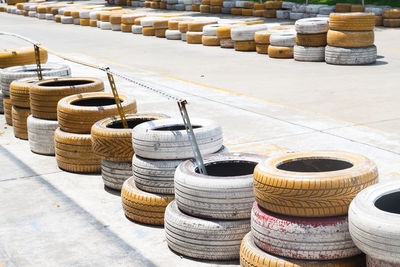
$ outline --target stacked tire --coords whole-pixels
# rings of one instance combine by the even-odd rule
[[[400,184],[396,181],[376,184],[365,189],[358,194],[351,203],[349,210],[349,226],[350,234],[357,247],[367,255],[367,267],[393,267],[400,266],[400,234],[400,210],[398,204],[400,201]]]
[[[178,119],[162,119],[149,122],[145,122],[135,127],[132,133],[132,145],[135,153],[132,159],[132,166],[133,176],[125,181],[121,190],[122,205],[126,216],[134,221],[147,224],[158,225],[164,225],[164,213],[167,206],[174,198],[174,175],[176,167],[186,159],[193,157],[193,153],[189,139],[182,121]],[[211,121],[194,119],[192,122],[194,133],[197,139],[200,150],[203,155],[216,152],[222,147],[222,134],[221,127]]]
[[[126,114],[126,120],[128,124],[128,128],[124,128],[121,120],[119,116],[116,116],[103,119],[95,123],[91,128],[91,138],[93,151],[95,155],[101,158],[101,171],[104,184],[109,188],[117,190],[121,190],[122,185],[128,178],[132,176],[132,159],[134,152],[132,145],[132,129],[139,124],[143,122],[166,118],[166,116],[161,114]]]
[[[374,43],[375,14],[369,13],[333,13],[330,15],[329,30],[327,36],[327,44],[325,51],[325,60],[328,64],[341,65],[362,65],[376,63],[377,49]]]
[[[278,26],[276,27],[272,27],[271,29],[262,31],[255,32],[254,37],[254,38],[256,45],[256,49],[257,53],[262,54],[268,54],[268,50],[270,43],[270,36],[274,33],[278,32],[282,30],[282,28],[286,29],[285,26]]]
[[[208,175],[200,174],[195,160],[187,160],[179,165],[175,173],[175,194],[176,200],[168,205],[165,215],[165,229],[167,242],[170,248],[181,255],[204,260],[230,260],[239,258],[241,240],[250,229],[250,213],[254,197],[252,178],[252,174],[256,165],[267,157],[264,156],[242,153],[225,153],[221,154],[209,155],[204,157],[204,163]]]
[[[133,14],[123,14],[121,17],[121,31],[124,32],[132,33],[132,28],[134,24],[136,19],[145,16],[142,14],[137,14],[131,13]]]
[[[378,173],[376,165],[366,157],[352,153],[329,151],[315,151],[303,153],[292,153],[275,156],[260,163],[254,171],[254,189],[256,201],[253,206],[251,218],[251,233],[243,240],[241,248],[241,266],[365,266],[365,257],[352,241],[349,233],[347,213],[351,201],[359,191],[378,182]]]
[[[268,48],[268,55],[270,58],[274,58],[283,59],[293,58],[294,48],[296,44],[296,32],[292,30],[288,30],[286,31],[280,31],[273,33],[270,37],[270,44]]]
[[[55,152],[57,163],[60,169],[71,172],[78,173],[100,173],[101,169],[101,159],[93,151],[90,132],[93,124],[102,119],[118,114],[118,112],[114,97],[112,93],[105,93],[91,92],[71,95],[63,98],[58,102],[57,109],[57,117],[59,126],[56,130],[54,139],[55,145]],[[129,99],[125,96],[119,95],[122,107],[125,113],[136,113],[136,103],[134,99]],[[102,81],[100,86],[104,87]],[[93,85],[94,89],[97,86]]]
[[[255,24],[253,25],[246,25],[235,27],[231,29],[231,37],[234,42],[234,47],[236,51],[256,51],[255,33],[258,31],[267,30],[273,27],[277,27],[277,24]]]
[[[383,26],[388,27],[400,27],[400,9],[390,9],[386,10],[383,10],[382,14],[383,20]]]
[[[295,25],[297,34],[296,37],[296,44],[294,48],[294,59],[298,61],[316,62],[320,62],[325,61],[325,47],[327,43],[327,33],[329,29],[329,18],[307,18],[296,21]]]
[[[188,22],[192,20],[194,20],[190,17],[185,17],[181,18],[175,18],[168,21],[168,29],[165,33],[166,37],[166,39],[171,40],[181,40],[182,38],[182,34],[184,34],[179,31],[179,26],[180,22]]]
[[[276,18],[277,16],[277,10],[283,9],[282,8],[282,1],[266,1],[264,4],[265,9],[263,12],[263,16],[266,18]]]
[[[209,19],[204,18],[205,19],[199,19],[192,21],[188,23],[188,30],[186,33],[186,42],[189,44],[202,44],[203,36],[203,27],[207,25],[214,24],[218,23],[218,20],[213,18]]]

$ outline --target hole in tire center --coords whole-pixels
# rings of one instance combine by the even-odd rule
[[[93,98],[80,99],[73,101],[70,103],[71,105],[82,106],[104,106],[117,104],[115,103],[115,99],[111,97],[91,97]],[[124,100],[121,100],[121,104],[123,101]]]
[[[385,195],[377,199],[374,204],[378,209],[391,213],[400,214],[400,204],[399,206],[400,200],[400,192],[394,192]]]
[[[132,129],[138,125],[144,122],[153,121],[151,120],[156,120],[156,118],[130,118],[132,119],[127,119],[128,128]],[[124,128],[121,120],[116,120],[105,126],[108,128],[118,129],[122,129]]]
[[[354,165],[349,162],[341,160],[324,158],[305,158],[303,159],[298,159],[291,161],[282,163],[276,166],[278,169],[286,171],[297,172],[322,172],[337,171],[350,168]]]
[[[70,86],[82,85],[86,84],[93,83],[92,81],[82,80],[60,80],[56,81],[52,81],[40,83],[40,86],[49,87],[53,87]]]
[[[205,167],[207,172],[207,176],[217,176],[221,177],[232,176],[238,176],[249,175],[253,174],[254,170],[254,169],[258,163],[257,162],[243,161],[236,160],[232,160],[230,161],[221,161],[210,163],[205,164]],[[195,171],[196,173],[200,173],[199,168],[196,168]]]
[[[176,125],[166,126],[155,128],[152,130],[159,131],[175,131],[186,130],[185,126],[183,124],[181,125]],[[193,125],[192,126],[193,130],[194,129],[202,127],[203,126]]]

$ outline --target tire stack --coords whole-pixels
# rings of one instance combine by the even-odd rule
[[[189,44],[202,44],[203,31],[203,27],[207,25],[214,24],[218,23],[218,19],[209,18],[204,18],[206,19],[195,19],[195,20],[188,23],[188,30],[186,33],[186,42]]]
[[[147,224],[158,225],[164,225],[164,213],[167,206],[174,198],[174,178],[175,168],[185,159],[193,157],[193,151],[184,126],[181,119],[163,119],[150,122],[145,122],[135,127],[132,134],[132,145],[135,152],[132,161],[133,176],[124,182],[121,192],[122,205],[126,216],[134,221]],[[222,132],[221,127],[210,121],[193,119],[192,123],[200,150],[203,155],[216,152],[222,147]]]
[[[182,38],[182,34],[184,34],[179,31],[179,26],[180,22],[188,22],[193,20],[193,18],[189,17],[185,17],[181,18],[174,18],[168,21],[168,29],[166,32],[166,38],[169,40],[181,40]]]
[[[325,47],[327,43],[327,33],[329,29],[329,18],[307,18],[298,20],[295,24],[295,28],[297,33],[296,38],[296,44],[294,48],[294,59],[298,61],[315,62],[321,62],[325,61]]]
[[[155,36],[161,38],[165,38],[166,36],[166,31],[168,28],[168,21],[171,19],[169,18],[160,18],[162,19],[158,19],[153,22],[153,26],[155,30]]]
[[[386,10],[383,10],[382,16],[383,18],[383,26],[388,27],[400,27],[400,9],[390,9]]]
[[[106,118],[95,123],[91,128],[91,134],[92,146],[94,154],[101,158],[101,172],[104,184],[109,188],[117,190],[121,190],[122,185],[128,178],[132,176],[132,159],[134,152],[132,145],[132,129],[139,124],[143,122],[166,118],[166,116],[161,114],[127,114],[126,119],[128,124],[128,128],[124,128],[121,120],[119,116],[117,116]]]
[[[200,0],[192,0],[192,11],[195,12],[200,12],[200,8],[201,4],[202,1]]]
[[[221,13],[224,14],[231,14],[231,9],[235,7],[235,1],[223,1],[223,5],[221,9]]]
[[[369,187],[360,192],[353,200],[350,205],[349,212],[349,226],[350,234],[357,247],[367,255],[367,267],[396,267],[400,266],[400,235],[400,210],[398,204],[400,201],[400,187],[398,181],[390,182],[380,183]]]
[[[207,171],[207,175],[200,174],[194,160],[186,160],[177,167],[175,174],[175,192],[176,200],[168,205],[165,215],[165,228],[167,243],[171,249],[182,255],[203,260],[229,260],[238,259],[240,255],[240,243],[243,238],[250,230],[250,213],[254,197],[252,175],[255,167],[260,161],[265,160],[266,156],[242,153],[227,153],[223,154],[209,155],[204,157],[204,163]]]
[[[3,101],[4,111],[6,118],[6,122],[8,125],[12,125],[12,102],[10,98],[10,85],[13,81],[25,78],[33,77],[37,76],[37,65],[24,65],[22,66],[18,66],[10,67],[0,70],[0,85],[3,97]],[[69,76],[71,72],[70,68],[66,65],[50,64],[42,64],[42,76]],[[19,128],[24,129],[22,117],[19,117],[26,113],[19,113],[17,109],[18,118]],[[44,58],[47,62],[47,51]]]
[[[118,112],[114,97],[112,93],[104,93],[92,92],[72,95],[62,98],[57,105],[57,117],[59,126],[56,130],[54,139],[55,143],[55,152],[57,163],[60,169],[71,172],[78,173],[100,173],[101,169],[101,160],[93,151],[90,132],[93,124],[102,119],[118,114]],[[126,96],[120,95],[121,104],[123,109],[126,114],[136,112],[136,101],[133,99],[128,99]]]
[[[266,18],[276,18],[277,16],[277,10],[282,9],[282,1],[266,1],[264,4],[265,9],[263,12],[263,16]]]
[[[341,14],[333,13],[330,15],[329,30],[327,36],[327,44],[325,52],[325,60],[328,64],[343,65],[362,65],[375,63],[377,55],[377,49],[374,43],[375,14],[369,13],[355,13]]]
[[[136,19],[146,16],[143,14],[130,13],[128,14],[123,14],[121,17],[121,31],[123,32],[127,32],[132,33],[132,27],[134,26],[135,22]]]
[[[278,27],[273,27],[268,30],[260,31],[255,32],[254,37],[256,45],[256,49],[257,53],[262,54],[268,54],[268,48],[270,44],[270,36],[275,32],[280,31],[275,29],[276,28],[280,28],[280,26],[276,26]]]
[[[264,30],[268,30],[270,28],[277,26],[277,24],[256,24],[252,25],[245,25],[237,27],[232,28],[231,31],[231,37],[234,42],[234,47],[236,51],[256,51],[256,43],[254,40],[255,32]]]
[[[203,27],[203,29],[202,44],[205,46],[220,46],[220,41],[216,35],[216,29],[220,27],[225,25],[215,24],[210,24],[212,25],[207,25]]]
[[[210,0],[202,0],[200,7],[200,13],[210,13]]]
[[[153,26],[154,21],[156,20],[163,19],[160,17],[145,17],[140,20],[140,23],[142,27],[142,34],[145,36],[155,36],[155,29]]]
[[[330,151],[315,151],[303,153],[292,153],[272,157],[260,163],[254,171],[254,189],[256,201],[253,206],[251,217],[251,232],[243,239],[240,256],[241,266],[266,266],[262,264],[268,262],[270,266],[355,266],[360,267],[365,266],[365,257],[355,245],[350,237],[347,213],[350,203],[357,193],[369,186],[378,182],[378,173],[376,165],[367,158],[353,153]]]
[[[141,25],[141,19],[143,19],[143,17],[139,18],[136,18],[134,21],[134,25],[132,27],[132,33],[135,34],[142,34],[143,27]]]
[[[293,58],[294,52],[294,47],[296,44],[296,33],[297,32],[293,31],[288,30],[290,31],[281,31],[274,33],[270,36],[270,44],[268,48],[268,54],[270,58],[274,58],[285,59]]]
[[[223,4],[223,0],[210,0],[210,13],[217,14],[221,13]]]

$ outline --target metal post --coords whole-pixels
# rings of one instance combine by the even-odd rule
[[[188,136],[191,143],[194,154],[195,159],[199,169],[199,172],[204,175],[207,175],[207,173],[202,156],[199,149],[196,138],[194,134],[192,126],[187,112],[186,107],[187,101],[185,100],[179,100],[177,101],[179,108]]]
[[[40,60],[40,51],[38,46],[36,45],[34,45],[35,56],[37,67],[37,69],[38,79],[41,80],[43,79],[42,74],[42,72]]]
[[[122,124],[124,128],[128,128],[128,126],[123,108],[122,107],[121,103],[116,87],[114,79],[112,74],[108,72],[109,68],[106,68],[106,70],[109,82],[112,90],[117,107],[122,123]]]

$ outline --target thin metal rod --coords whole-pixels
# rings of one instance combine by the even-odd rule
[[[201,174],[206,175],[207,175],[207,173],[202,156],[200,152],[196,138],[194,134],[192,126],[187,112],[186,107],[187,101],[185,100],[179,100],[177,101],[179,108],[188,136],[191,143],[197,165]]]
[[[35,44],[34,46],[35,56],[37,67],[37,71],[38,79],[41,80],[43,79],[42,72],[42,70],[40,60],[40,51],[39,47]]]
[[[122,107],[118,92],[117,91],[114,79],[112,74],[108,72],[107,71],[107,75],[114,97],[117,107],[122,123],[122,124],[124,128],[128,128],[128,126],[123,108]]]

